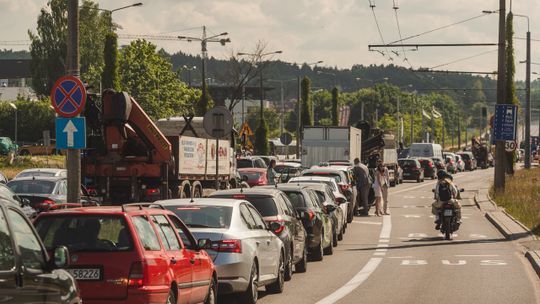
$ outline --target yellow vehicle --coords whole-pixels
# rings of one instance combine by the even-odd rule
[[[43,140],[41,140],[32,145],[24,145],[19,148],[18,153],[18,154],[23,156],[42,155],[48,155],[61,154],[61,151],[57,151],[55,145],[55,141],[56,140],[52,139],[50,140],[51,144],[50,147],[46,147],[43,142]]]

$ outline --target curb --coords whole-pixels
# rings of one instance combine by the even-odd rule
[[[525,257],[528,259],[534,270],[540,279],[540,252],[538,251],[528,251],[525,253]]]

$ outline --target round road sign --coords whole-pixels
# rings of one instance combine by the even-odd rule
[[[290,145],[292,141],[292,137],[290,133],[286,132],[280,136],[280,140],[282,144],[286,146]]]
[[[233,125],[233,119],[232,115],[228,109],[222,106],[216,106],[210,110],[204,115],[203,122],[203,126],[205,130],[208,134],[214,138],[221,138],[225,137],[231,133]]]
[[[508,152],[514,152],[516,150],[517,146],[517,142],[515,141],[505,141],[505,151]]]
[[[69,118],[75,117],[81,113],[85,106],[86,98],[86,90],[83,83],[75,76],[65,76],[58,79],[55,83],[51,91],[50,97],[52,105],[57,114],[62,117]]]

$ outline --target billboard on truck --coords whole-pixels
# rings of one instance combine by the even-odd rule
[[[187,173],[195,175],[204,175],[206,172],[207,144],[207,139],[184,136],[181,136],[179,140],[180,141],[179,148],[179,156],[177,161],[178,167],[178,172],[183,173]]]
[[[219,140],[219,170],[220,174],[228,174],[230,167],[230,159],[231,149],[227,140]],[[215,175],[216,169],[216,140],[207,139],[206,168],[206,175]]]

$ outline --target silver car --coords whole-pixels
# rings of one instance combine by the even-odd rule
[[[223,294],[230,293],[240,293],[240,303],[255,303],[258,298],[258,287],[265,286],[269,292],[281,292],[283,288],[285,263],[284,258],[285,250],[282,242],[265,223],[259,212],[248,201],[237,199],[199,198],[194,200],[184,199],[165,200],[156,202],[173,212],[180,217],[197,239],[212,239],[212,250],[207,250],[213,259],[218,274],[219,292]]]
[[[27,177],[62,177],[67,178],[67,170],[65,169],[49,168],[30,168],[32,169],[27,169],[23,170],[17,174],[13,179],[17,179]]]
[[[334,196],[336,201],[338,204],[340,209],[342,209],[344,215],[346,220],[349,208],[349,204],[352,202],[347,201],[346,197],[341,191],[335,179],[331,177],[315,176],[300,176],[302,177],[297,177],[290,179],[288,183],[314,183],[325,184],[329,186]],[[344,225],[347,229],[347,219]]]
[[[343,195],[343,199],[337,199],[334,194],[330,187],[326,184],[306,183],[310,188],[314,190],[319,200],[325,207],[330,205],[335,207],[335,211],[331,212],[332,217],[335,223],[335,228],[334,234],[337,238],[337,240],[342,240],[346,229],[345,225],[346,223],[346,213],[343,208],[339,208],[339,204],[346,204],[347,202]]]

